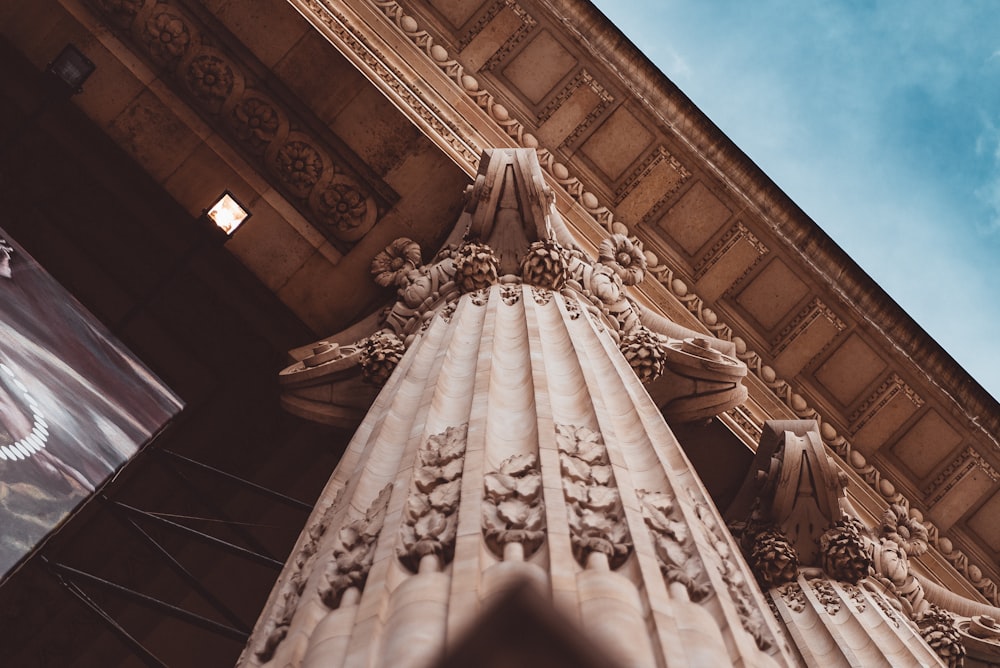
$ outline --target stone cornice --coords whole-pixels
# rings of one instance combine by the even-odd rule
[[[645,103],[646,110],[675,132],[678,139],[715,169],[715,175],[767,223],[774,234],[786,243],[831,291],[839,295],[847,305],[878,329],[878,333],[898,351],[900,364],[912,360],[911,370],[948,396],[990,442],[999,445],[994,434],[1000,431],[1000,403],[986,391],[877,284],[674,84],[600,12],[588,3],[575,0],[538,0],[539,4],[561,19],[562,27],[588,48],[589,53],[617,76],[620,84]]]

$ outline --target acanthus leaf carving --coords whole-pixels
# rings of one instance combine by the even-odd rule
[[[337,533],[331,559],[327,566],[323,577],[324,583],[319,590],[321,600],[331,610],[337,608],[344,592],[352,586],[362,591],[372,564],[375,544],[381,530],[392,487],[391,483],[386,485],[370,505],[364,517],[352,521],[344,525]]]
[[[607,452],[601,434],[586,427],[556,424],[556,439],[560,454],[564,493],[569,514],[569,523],[574,555],[582,566],[586,566],[590,552],[598,552],[606,555],[611,568],[619,568],[631,554],[632,545],[619,495],[612,476],[595,475],[593,470],[608,466]]]
[[[438,557],[440,567],[447,564],[453,556],[458,517],[457,517],[468,424],[458,427],[449,427],[444,432],[430,436],[418,452],[418,464],[404,510],[404,520],[401,529],[402,544],[397,553],[401,563],[415,573],[423,557],[432,554]]]
[[[486,543],[496,556],[502,557],[506,543],[515,542],[522,544],[525,559],[534,553],[543,542],[545,534],[545,523],[541,493],[541,477],[537,465],[537,459],[534,454],[512,455],[502,462],[498,471],[486,475],[484,479],[483,528]]]
[[[668,582],[682,584],[686,589],[691,600],[697,602],[707,597],[712,591],[705,572],[703,563],[695,550],[688,525],[679,518],[671,495],[661,492],[650,492],[643,490],[637,490],[645,522],[653,537],[656,554],[662,573]]]

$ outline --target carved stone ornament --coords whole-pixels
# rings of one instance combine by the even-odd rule
[[[395,240],[381,252],[377,254],[372,261],[370,270],[376,283],[383,287],[400,286],[407,274],[421,265],[421,250],[417,243],[404,237]]]
[[[741,625],[754,639],[758,647],[765,651],[772,647],[775,641],[765,622],[760,608],[757,604],[751,591],[752,583],[748,581],[739,565],[739,556],[731,551],[730,543],[724,534],[724,530],[715,515],[693,490],[689,489],[688,494],[695,508],[701,529],[711,538],[710,544],[718,559],[720,573],[731,597],[739,613]]]
[[[339,250],[345,252],[373,228],[381,212],[392,206],[398,196],[373,173],[359,173],[353,166],[363,162],[330,133],[312,130],[322,125],[301,109],[301,104],[259,74],[268,69],[248,52],[229,47],[228,41],[216,34],[217,27],[205,22],[202,11],[194,11],[190,4],[175,0],[83,0],[86,5],[153,70],[156,79],[170,87],[189,104],[214,131],[231,140],[233,145],[299,212]]]
[[[611,268],[624,285],[630,286],[639,284],[644,279],[647,262],[642,250],[625,235],[616,233],[602,241],[598,248],[600,262]]]
[[[464,294],[485,288],[497,282],[499,265],[496,257],[491,248],[485,244],[469,242],[459,248],[454,257],[456,284]]]
[[[661,492],[648,492],[644,490],[637,490],[645,522],[652,535],[657,558],[664,576],[668,582],[682,584],[687,589],[690,599],[695,602],[701,601],[711,593],[711,584],[708,582],[703,563],[695,550],[689,527],[678,515],[671,495]]]
[[[601,434],[586,427],[556,424],[556,439],[559,450],[564,493],[569,514],[569,524],[574,554],[580,564],[586,566],[590,552],[599,552],[606,555],[612,568],[620,567],[631,553],[631,538],[624,520],[621,502]]]
[[[660,376],[666,368],[665,338],[640,325],[622,338],[620,349],[628,362],[643,383],[651,382]]]
[[[468,424],[457,427],[450,427],[444,432],[430,436],[418,452],[412,485],[403,512],[404,519],[401,531],[402,544],[398,551],[400,562],[415,573],[418,569],[421,561],[427,555],[437,555],[439,568],[449,563],[453,555],[458,520],[457,512],[460,497]]]
[[[798,577],[799,567],[799,559],[795,548],[779,530],[772,528],[757,533],[753,541],[749,557],[750,564],[764,588],[777,587],[793,581]]]
[[[543,542],[545,535],[545,521],[541,490],[542,485],[536,456],[532,454],[523,454],[509,457],[501,463],[498,471],[487,474],[484,479],[483,528],[486,543],[497,557],[503,558],[504,545],[514,542],[522,544],[524,558],[530,557]]]
[[[391,375],[405,352],[405,345],[392,331],[382,330],[367,339],[361,357],[361,364],[366,381],[376,385],[383,385]]]
[[[530,285],[555,290],[560,290],[567,280],[568,266],[566,250],[553,240],[532,242],[522,260],[520,273],[523,281]]]
[[[966,650],[962,643],[962,638],[955,624],[955,617],[950,613],[936,606],[931,606],[929,610],[914,617],[923,638],[949,668],[958,668],[963,665],[966,654]]]
[[[254,653],[263,663],[273,658],[275,652],[286,636],[293,617],[296,611],[317,553],[320,541],[324,534],[343,493],[342,488],[320,520],[306,529],[306,539],[292,561],[290,577],[281,586],[278,602],[259,636],[262,640]]]
[[[346,523],[337,531],[332,557],[325,570],[323,579],[324,583],[320,588],[320,598],[328,608],[335,609],[339,606],[343,592],[352,587],[362,590],[372,564],[375,544],[381,530],[387,506],[393,485],[387,484],[369,507],[364,517]]]
[[[910,516],[906,508],[897,504],[890,504],[883,516],[880,528],[880,536],[897,544],[905,551],[908,556],[915,557],[922,555],[928,550],[929,542],[928,530],[920,520]]]
[[[823,568],[830,575],[839,581],[855,584],[868,575],[872,567],[872,561],[863,537],[867,530],[859,521],[853,518],[846,517],[837,522],[820,537],[820,549],[823,555]]]

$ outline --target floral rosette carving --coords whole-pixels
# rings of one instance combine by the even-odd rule
[[[186,53],[191,41],[191,34],[189,28],[181,17],[168,11],[163,11],[149,17],[144,24],[142,38],[146,44],[150,54],[154,59],[162,63],[171,64],[178,60]]]
[[[641,325],[634,328],[622,337],[619,347],[624,356],[637,375],[641,382],[646,383],[653,381],[665,371],[667,358],[666,345],[662,337]]]
[[[855,585],[870,574],[873,564],[863,536],[864,528],[859,521],[853,518],[844,518],[836,523],[820,536],[819,544],[822,555],[824,570],[835,579]]]
[[[376,385],[383,385],[392,374],[405,352],[405,343],[390,330],[381,330],[368,338],[365,342],[360,361],[363,375],[366,381]]]
[[[543,541],[545,524],[544,511],[541,495],[541,479],[535,454],[523,454],[509,457],[502,462],[498,471],[487,474],[484,479],[483,529],[486,542],[496,556],[503,557],[504,545],[514,542],[522,544],[525,559],[536,551]]]
[[[522,259],[520,271],[522,280],[526,284],[559,291],[566,281],[568,272],[568,264],[565,249],[553,240],[548,239],[531,243],[527,252]]]
[[[229,96],[234,89],[235,76],[233,68],[220,57],[206,54],[195,57],[189,64],[185,73],[185,81],[188,87],[195,96],[216,110]]]
[[[230,120],[231,127],[237,138],[245,144],[253,153],[261,154],[277,135],[281,119],[275,106],[261,98],[248,96],[234,106]]]
[[[374,221],[374,209],[370,211],[368,199],[355,185],[342,180],[333,183],[324,188],[317,198],[316,207],[326,223],[331,227],[336,237],[350,241],[358,239],[366,233]]]
[[[621,280],[612,268],[602,264],[596,264],[583,270],[583,287],[585,292],[605,305],[614,305],[621,301],[623,296],[623,286]]]
[[[312,145],[300,140],[292,140],[284,144],[277,152],[274,158],[274,164],[278,177],[298,196],[305,197],[316,184],[324,172],[324,161],[321,155]]]
[[[493,251],[488,245],[470,242],[461,246],[453,256],[456,271],[454,279],[461,292],[467,293],[486,288],[498,281],[499,263]]]
[[[468,424],[457,427],[449,427],[445,432],[431,436],[419,451],[417,464],[409,496],[403,511],[404,521],[401,529],[402,545],[398,551],[399,561],[413,572],[417,571],[423,558],[428,555],[437,555],[440,568],[449,563],[453,555],[458,520],[457,513],[460,496]]]
[[[676,518],[677,513],[671,496],[665,493],[637,490],[644,520],[652,535],[656,554],[662,573],[668,582],[682,584],[686,589],[691,600],[697,602],[703,600],[712,590],[707,581],[703,563],[695,552],[690,530],[686,523]]]
[[[962,642],[961,635],[955,625],[955,619],[952,614],[936,606],[931,606],[926,612],[916,615],[914,619],[923,638],[949,668],[958,668],[963,665],[966,654],[966,650]]]
[[[929,535],[926,526],[915,518],[910,518],[906,507],[897,504],[893,504],[888,507],[883,516],[879,532],[884,539],[893,541],[902,548],[908,556],[920,556],[928,550],[929,544]]]
[[[799,572],[799,559],[798,554],[794,547],[781,532],[776,529],[766,529],[755,536],[749,557],[751,567],[764,587],[768,589],[780,586],[796,580]]]
[[[382,527],[387,504],[392,490],[392,484],[385,486],[369,507],[364,517],[352,521],[346,524],[337,532],[331,560],[328,564],[323,578],[324,583],[319,590],[321,599],[328,608],[333,609],[339,607],[342,595],[350,586],[362,590],[373,562],[375,544]]]
[[[589,428],[556,424],[556,439],[559,450],[564,493],[569,513],[569,524],[574,554],[580,564],[586,567],[589,554],[596,551],[605,554],[612,569],[622,565],[631,553],[631,539],[624,517],[619,493],[615,486],[612,470],[602,436]]]
[[[376,255],[371,264],[370,271],[378,285],[385,287],[401,284],[408,273],[412,271],[421,264],[421,250],[417,243],[408,238],[402,237],[395,240],[381,252]]]
[[[600,263],[612,269],[624,285],[629,286],[636,285],[644,279],[647,264],[646,259],[641,249],[625,235],[616,233],[605,239],[598,246],[598,258]]]

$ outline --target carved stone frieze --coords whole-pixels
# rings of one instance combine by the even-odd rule
[[[87,4],[111,25],[118,36],[148,60],[156,72],[216,130],[231,139],[250,163],[258,167],[303,215],[341,250],[346,250],[373,227],[381,212],[391,205],[397,196],[374,176],[357,173],[362,162],[330,134],[310,129],[318,126],[290,100],[285,100],[255,73],[263,68],[221,42],[219,27],[209,27],[177,0],[87,0]]]
[[[415,573],[418,569],[421,561],[427,555],[437,556],[439,568],[449,563],[453,555],[458,519],[457,513],[460,497],[468,424],[457,427],[450,427],[444,432],[430,436],[419,450],[412,484],[403,512],[404,520],[401,529],[401,545],[398,550],[400,562]]]
[[[806,600],[805,595],[801,587],[796,580],[780,586],[776,590],[789,608],[795,612],[804,612],[806,605]]]
[[[831,615],[835,615],[841,611],[842,607],[841,601],[830,581],[824,578],[821,577],[817,578],[811,578],[806,581],[814,592],[819,602],[824,608],[827,614]]]
[[[524,558],[530,557],[544,541],[545,533],[544,509],[541,492],[542,484],[536,456],[532,454],[512,455],[502,462],[498,471],[487,474],[484,480],[483,529],[486,543],[498,558],[502,558],[505,545],[513,541],[522,544]]]
[[[556,424],[556,439],[559,450],[564,494],[569,514],[569,523],[574,555],[582,566],[586,566],[589,554],[595,552],[604,553],[613,569],[621,566],[632,552],[632,545],[620,498],[601,434],[586,427]]]

